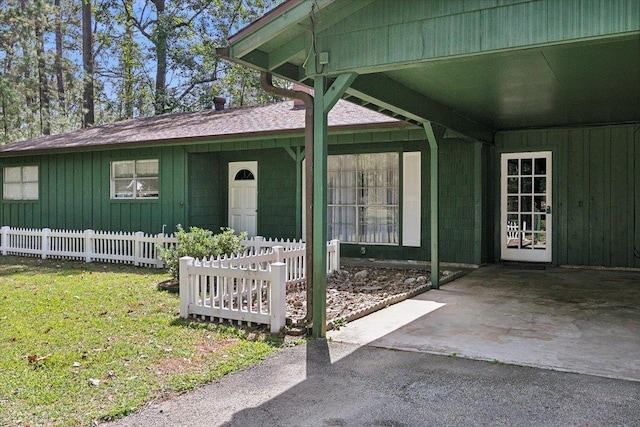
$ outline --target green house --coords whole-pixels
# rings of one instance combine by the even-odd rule
[[[441,260],[479,265],[503,260],[573,265],[640,268],[640,3],[636,0],[288,0],[229,39],[229,46],[218,51],[228,59],[313,89],[313,173],[304,174],[304,110],[287,103],[271,106],[140,119],[44,139],[8,145],[0,149],[3,183],[0,223],[9,226],[122,230],[171,231],[176,223],[214,228],[227,225],[272,237],[303,237],[306,207],[313,199],[314,335],[324,335],[325,237],[341,239],[343,255],[388,258],[430,260],[434,274]],[[304,181],[312,181],[313,197],[307,200]],[[296,125],[286,124],[295,115]]]
[[[640,268],[640,3],[636,0],[358,0],[289,0],[229,39],[229,46],[218,51],[233,61],[314,88],[314,159],[320,159],[314,167],[314,232],[321,236],[331,224],[331,215],[325,221],[325,199],[331,209],[331,189],[322,185],[333,171],[322,162],[332,153],[325,134],[326,114],[340,97],[423,128],[427,141],[421,153],[421,215],[429,215],[429,222],[420,224],[420,245],[432,260],[432,273],[437,272],[440,259],[479,263],[504,260],[615,267]],[[324,283],[321,247],[314,247],[314,283]],[[313,308],[323,300],[320,289]]]
[[[290,101],[264,106],[233,108],[134,119],[64,134],[8,144],[0,147],[0,162],[3,172],[0,224],[13,227],[79,230],[140,231],[148,233],[173,232],[177,224],[216,229],[226,226],[255,235],[276,238],[300,239],[304,237],[305,173],[304,139],[305,107]],[[329,116],[330,163],[335,168],[330,182],[332,199],[330,206],[334,217],[328,237],[342,239],[345,254],[360,256],[363,247],[367,257],[426,259],[429,255],[428,246],[421,241],[420,227],[424,227],[419,200],[415,198],[429,176],[418,173],[427,156],[425,135],[419,127],[341,100]],[[356,211],[369,208],[371,223],[356,223]],[[474,262],[471,252],[464,255],[451,251],[452,259],[462,262]]]

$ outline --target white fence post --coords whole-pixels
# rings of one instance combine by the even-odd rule
[[[278,263],[279,263],[283,262],[284,258],[284,253],[283,255],[284,249],[284,247],[282,246],[275,246],[272,248],[275,256],[275,262]]]
[[[1,236],[2,255],[7,255],[8,243],[8,235],[10,230],[10,226],[4,226],[0,229],[1,235]]]
[[[281,262],[271,263],[271,276],[270,297],[269,295],[271,323],[270,328],[271,333],[275,333],[279,332],[281,328],[285,326],[286,322],[286,265]]]
[[[189,267],[194,264],[194,258],[190,257],[182,257],[179,261],[179,290],[180,312],[180,317],[186,319],[189,315],[189,306],[191,302],[191,295],[189,273]]]
[[[338,239],[335,239],[331,240],[331,245],[335,247],[335,249],[332,254],[332,260],[331,267],[332,265],[334,271],[339,271],[340,269],[340,242]]]
[[[85,262],[88,262],[86,263],[92,262],[93,252],[93,244],[94,240],[93,237],[94,231],[90,229],[88,229],[84,231],[85,237]]]
[[[47,258],[47,254],[49,250],[49,237],[51,230],[48,228],[44,228],[43,230],[42,228],[41,239],[41,255],[42,259],[46,259]]]
[[[134,233],[134,264],[135,266],[139,266],[141,264],[140,260],[142,259],[142,244],[141,238],[144,237],[144,233],[141,231]]]
[[[253,241],[253,254],[255,255],[259,254],[262,247],[261,244],[264,240],[264,237],[262,236],[256,236],[252,239]]]

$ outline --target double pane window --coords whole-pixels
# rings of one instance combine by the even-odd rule
[[[157,159],[146,160],[116,161],[111,163],[111,198],[115,199],[128,198],[126,199],[151,198],[157,198],[159,194],[158,163]]]
[[[38,166],[21,166],[19,167],[5,167],[3,177],[3,198],[6,200],[37,200],[39,195],[38,190]]]

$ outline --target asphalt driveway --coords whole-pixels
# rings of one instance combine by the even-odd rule
[[[448,284],[355,321],[328,335],[332,340],[379,347],[432,353],[573,372],[640,381],[640,272],[550,267],[542,270],[494,265],[478,269]]]
[[[524,270],[495,266],[479,269],[456,281],[348,324],[325,339],[283,350],[257,365],[170,400],[151,403],[141,411],[109,425],[114,426],[350,426],[515,426],[640,425],[640,371],[637,365],[640,352],[640,272],[603,271],[566,269]]]
[[[152,403],[140,412],[115,423],[110,427],[169,427],[234,426],[243,427],[284,426],[383,426],[388,427],[417,426],[581,426],[640,425],[640,382],[628,381],[413,352],[400,351],[319,340],[314,340],[307,344],[282,350],[262,363],[246,370],[229,375],[216,382],[168,401]]]

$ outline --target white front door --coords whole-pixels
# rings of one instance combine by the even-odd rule
[[[256,161],[250,162],[229,162],[229,227],[233,228],[237,233],[246,231],[249,237],[255,236],[257,231],[257,174],[258,170]]]
[[[551,262],[552,212],[551,204],[552,198],[552,152],[507,153],[501,155],[501,259],[514,261],[537,262]]]

